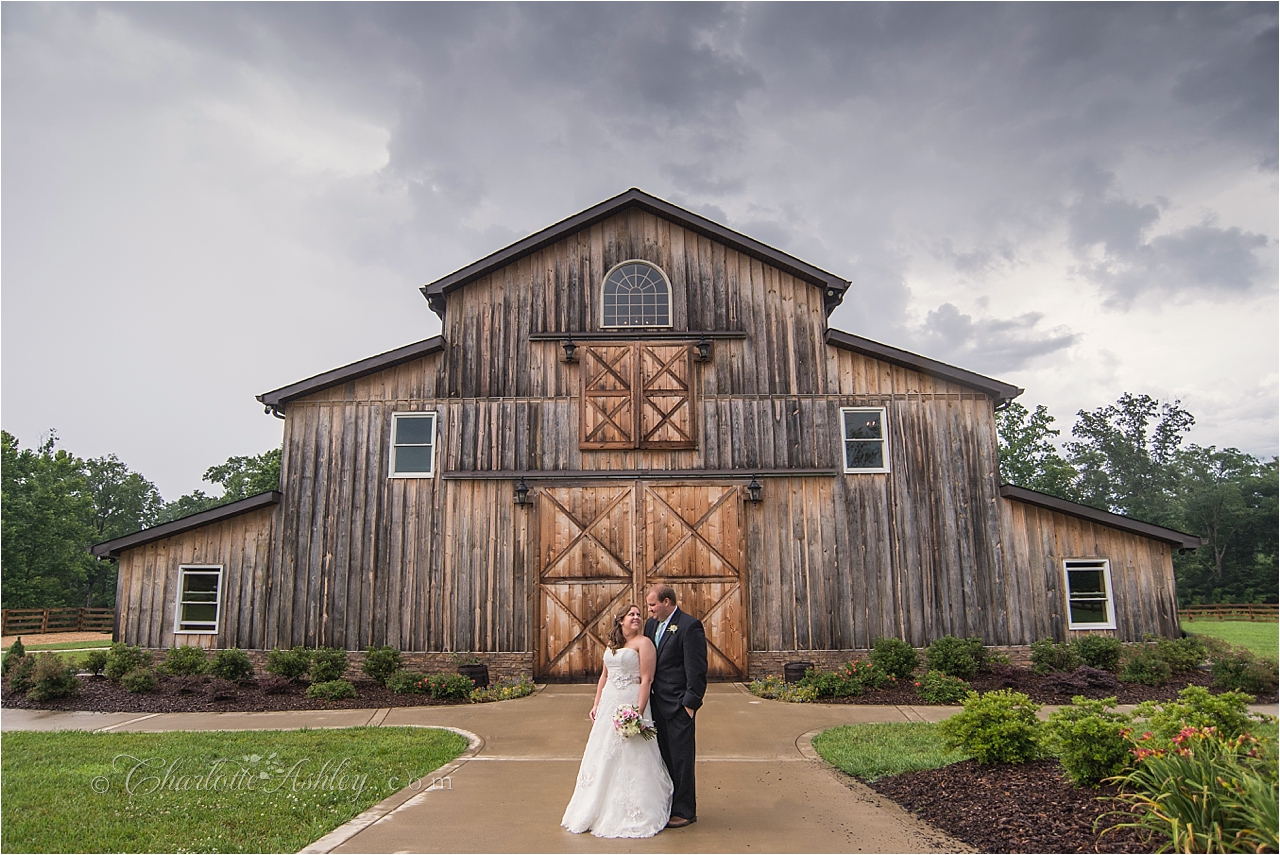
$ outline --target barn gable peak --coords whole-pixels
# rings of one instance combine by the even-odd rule
[[[714,240],[786,272],[823,290],[824,305],[827,315],[841,302],[850,282],[777,249],[636,188],[630,190],[582,211],[420,288],[432,310],[443,319],[446,294],[596,223],[630,209],[637,208]]]

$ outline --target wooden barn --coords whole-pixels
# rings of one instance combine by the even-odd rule
[[[995,415],[1021,388],[827,327],[850,283],[769,246],[633,188],[422,288],[443,334],[257,396],[284,424],[281,489],[98,545],[94,554],[119,559],[117,637],[149,648],[185,644],[256,649],[303,644],[357,649],[384,644],[419,652],[477,651],[545,679],[584,677],[597,671],[610,615],[658,579],[673,584],[684,608],[706,624],[713,676],[752,677],[799,656],[826,662],[893,635],[920,647],[948,633],[1011,646],[1083,632],[1108,632],[1126,640],[1178,633],[1172,550],[1198,547],[1198,538],[1000,483]]]

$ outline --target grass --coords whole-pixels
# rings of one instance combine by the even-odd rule
[[[1244,646],[1259,655],[1276,659],[1280,645],[1280,623],[1265,621],[1221,621],[1213,619],[1180,621],[1182,629],[1189,633],[1215,637],[1226,641],[1234,645]]]
[[[175,733],[4,732],[0,738],[0,852],[295,852],[381,800],[456,757],[467,747],[464,737],[440,729],[378,728],[296,731]]]
[[[68,641],[62,642],[39,644],[24,644],[24,650],[31,651],[69,649],[109,648],[113,642],[108,638],[99,640]],[[7,651],[12,645],[12,639],[7,639],[3,649]]]
[[[856,724],[836,727],[823,732],[812,738],[813,747],[823,759],[847,773],[867,780],[914,771],[937,768],[967,759],[969,754],[945,748],[936,734],[937,725],[930,723],[885,723],[881,724]]]

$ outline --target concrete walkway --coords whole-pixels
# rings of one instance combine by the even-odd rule
[[[864,722],[941,721],[958,708],[921,706],[795,705],[757,699],[738,684],[712,684],[698,720],[698,778],[699,822],[685,829],[666,831],[645,841],[607,840],[565,832],[558,824],[570,796],[588,732],[594,685],[548,685],[529,698],[495,704],[381,709],[263,713],[106,714],[4,709],[0,721],[3,730],[83,729],[100,731],[259,730],[371,726],[447,726],[469,735],[472,745],[459,759],[432,776],[449,776],[448,789],[403,789],[303,851],[310,852],[901,852],[968,851],[964,845],[909,815],[892,802],[818,760],[808,742],[813,733],[835,725]],[[1254,709],[1276,715],[1275,705]]]

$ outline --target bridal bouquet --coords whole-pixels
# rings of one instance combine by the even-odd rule
[[[638,735],[647,740],[655,738],[657,732],[655,727],[645,723],[639,710],[633,705],[622,705],[617,710],[613,719],[615,731],[623,737],[627,738]]]

